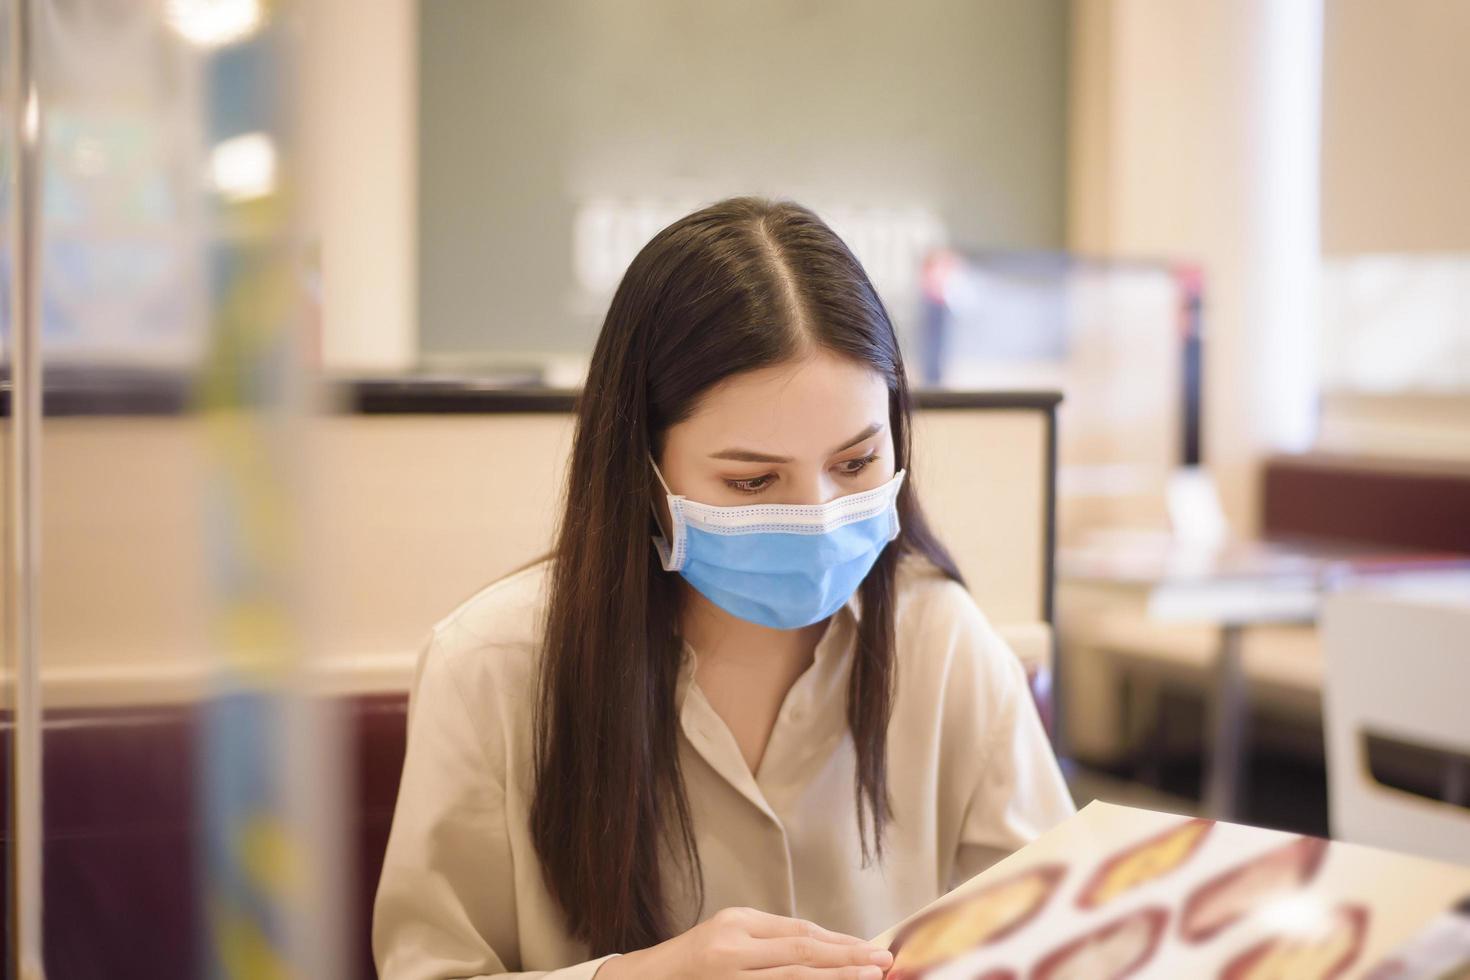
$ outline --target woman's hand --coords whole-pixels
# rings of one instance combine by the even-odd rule
[[[609,959],[596,971],[595,980],[787,980],[880,980],[892,963],[892,955],[885,949],[849,935],[833,932],[808,921],[783,917],[748,908],[726,908],[684,933],[653,947]]]

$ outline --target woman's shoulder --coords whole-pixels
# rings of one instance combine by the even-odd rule
[[[497,642],[530,642],[539,635],[553,560],[547,558],[524,567],[488,584],[462,602],[435,624],[435,630],[453,627],[470,636],[481,637]]]
[[[425,656],[437,659],[468,685],[485,678],[520,684],[528,681],[540,648],[551,565],[550,560],[542,560],[487,585],[462,602],[432,626]]]
[[[963,674],[978,674],[988,680],[987,686],[1008,686],[1021,663],[965,586],[921,555],[907,555],[899,566],[896,584],[897,599],[895,628],[899,657],[908,665],[907,669],[931,676],[936,682],[958,670]]]
[[[915,626],[950,624],[984,617],[966,587],[922,554],[908,553],[901,559],[896,572],[897,613],[899,622]]]

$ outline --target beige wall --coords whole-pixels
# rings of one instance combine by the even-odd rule
[[[322,289],[320,353],[326,368],[344,371],[389,371],[410,367],[417,359],[416,173],[417,167],[417,3],[413,0],[313,0],[300,8],[305,16],[304,47],[300,68],[298,129],[302,140],[302,201],[306,240],[318,244]]]
[[[1076,0],[1073,19],[1069,194],[1069,246],[1081,252],[1111,257],[1159,258],[1198,263],[1205,271],[1204,454],[1235,532],[1250,536],[1256,521],[1256,463],[1266,451],[1299,447],[1309,439],[1315,376],[1313,316],[1317,244],[1314,74],[1314,50],[1298,29],[1313,8],[1309,2],[1276,5],[1265,0],[1171,0]]]
[[[1364,252],[1470,250],[1470,4],[1457,0],[1327,0],[1325,21],[1322,141],[1322,245],[1325,255],[1340,255]]]
[[[1327,350],[1342,358],[1326,376],[1320,445],[1328,450],[1381,456],[1462,461],[1470,455],[1470,366],[1464,359],[1470,328],[1466,286],[1465,257],[1470,247],[1470,6],[1462,0],[1328,0],[1325,21],[1322,141],[1322,248],[1329,261],[1324,327]],[[1408,253],[1389,259],[1382,253]]]
[[[1203,0],[1183,0],[1165,5],[1127,0],[1078,0],[1074,8],[1069,247],[1086,254],[1199,262],[1207,267],[1211,339],[1206,376],[1206,452],[1231,520],[1239,526],[1251,512],[1249,423],[1219,393],[1235,388],[1246,366],[1240,341],[1245,315],[1241,285],[1245,243],[1227,228],[1242,207],[1247,177],[1239,144],[1246,125],[1244,105],[1238,96],[1246,70],[1245,24],[1222,4]]]

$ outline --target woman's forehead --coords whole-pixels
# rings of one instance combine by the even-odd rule
[[[734,376],[703,395],[692,416],[669,431],[670,449],[714,453],[731,447],[797,458],[824,455],[875,424],[888,422],[888,390],[881,373],[857,362],[823,353],[796,361]]]

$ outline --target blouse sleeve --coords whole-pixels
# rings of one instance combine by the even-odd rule
[[[957,886],[1073,815],[1076,809],[1039,716],[1020,661],[973,604],[969,624],[956,632],[959,643],[970,648],[954,650],[960,676],[957,688],[972,700],[962,717],[968,719],[967,739],[980,746],[980,765],[960,826],[959,841],[949,888]]]
[[[440,627],[430,634],[420,650],[409,701],[407,747],[400,787],[374,908],[372,942],[375,962],[382,980],[440,980],[497,977],[542,978],[546,980],[589,980],[609,956],[551,971],[511,972],[508,966],[518,964],[517,913],[505,808],[504,754],[490,751],[465,703],[452,655],[440,647]],[[477,705],[479,718],[491,731],[496,723],[492,705]]]

